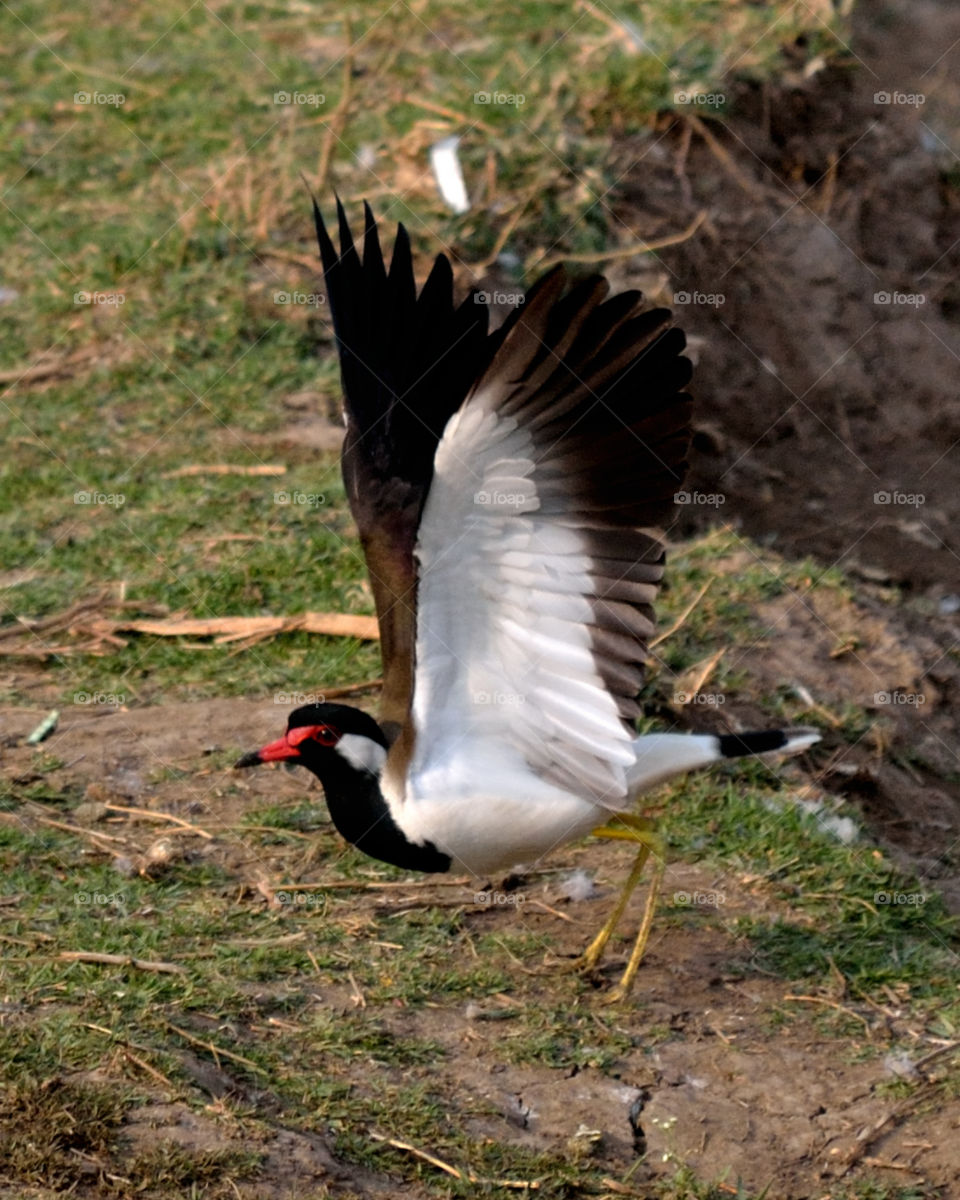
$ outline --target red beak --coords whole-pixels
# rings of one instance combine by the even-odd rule
[[[250,752],[244,755],[234,764],[234,768],[243,768],[274,761],[293,760],[300,758],[300,752],[298,748],[289,744],[284,736],[256,751]]]

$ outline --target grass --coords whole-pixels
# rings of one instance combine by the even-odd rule
[[[131,1098],[111,1089],[53,1079],[21,1082],[6,1090],[0,1102],[0,1150],[18,1180],[24,1184],[46,1186],[57,1192],[77,1185],[79,1176],[99,1188],[97,1195],[122,1198],[165,1191],[217,1197],[231,1195],[227,1180],[241,1180],[255,1174],[261,1159],[256,1152],[206,1150],[196,1153],[171,1145],[134,1154],[119,1163],[109,1162],[113,1155],[121,1156],[120,1131]]]
[[[957,925],[938,895],[898,871],[869,840],[849,846],[834,837],[822,813],[813,814],[794,802],[790,788],[743,786],[753,769],[735,771],[724,789],[713,775],[688,781],[681,804],[671,796],[669,830],[672,846],[685,857],[703,853],[763,881],[764,892],[790,906],[790,915],[768,920],[751,918],[738,921],[735,928],[750,945],[750,964],[815,988],[826,987],[839,971],[854,996],[878,998],[886,987],[906,985],[910,1003],[949,1038],[960,1025],[960,1001],[956,991]]]

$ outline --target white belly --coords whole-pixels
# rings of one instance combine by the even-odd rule
[[[482,775],[471,790],[426,788],[406,798],[394,816],[408,838],[417,842],[429,841],[452,858],[450,871],[483,876],[522,865],[531,866],[567,842],[579,839],[609,818],[610,812],[578,796],[540,781],[525,779],[523,794],[483,786]]]

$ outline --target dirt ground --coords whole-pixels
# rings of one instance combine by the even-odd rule
[[[947,3],[888,4],[876,1],[857,5],[855,70],[833,68],[790,90],[745,89],[715,153],[695,131],[684,161],[674,127],[634,166],[626,192],[626,221],[659,213],[675,227],[704,210],[706,234],[662,252],[672,291],[722,297],[722,302],[676,305],[698,351],[699,430],[690,489],[726,496],[719,513],[782,550],[841,564],[870,580],[891,580],[931,605],[960,590],[958,363],[960,359],[960,202],[955,185],[960,121],[960,9]],[[926,95],[921,105],[875,103],[875,95]],[[874,502],[877,492],[917,497],[919,502]],[[689,527],[716,513],[691,505]]]
[[[724,295],[722,305],[692,303],[678,311],[698,355],[698,428],[690,491],[724,496],[720,517],[784,554],[840,565],[858,581],[857,603],[844,613],[773,599],[765,616],[779,636],[745,653],[740,664],[761,691],[798,683],[823,704],[899,689],[924,693],[924,708],[890,712],[886,745],[869,740],[838,753],[811,784],[855,800],[876,838],[960,908],[960,886],[950,854],[960,838],[960,664],[957,657],[960,585],[960,409],[957,384],[960,355],[960,204],[944,178],[960,166],[960,8],[946,0],[862,0],[856,20],[857,71],[834,69],[785,89],[744,92],[727,132],[714,125],[712,143],[668,118],[652,150],[645,146],[622,188],[622,220],[649,237],[658,215],[672,232],[704,209],[706,234],[663,252],[664,271],[619,269],[617,283],[641,282],[661,291]],[[730,960],[746,953],[706,914],[698,926],[655,933],[643,972],[642,1007],[624,1014],[624,1030],[637,1040],[612,1077],[600,1070],[505,1066],[497,1053],[503,1025],[464,1010],[389,1010],[378,1014],[390,1031],[442,1042],[456,1090],[450,1099],[472,1134],[539,1148],[602,1131],[593,1153],[618,1176],[644,1147],[649,1152],[636,1187],[688,1160],[703,1179],[722,1175],[774,1197],[818,1197],[868,1168],[891,1186],[926,1185],[948,1197],[960,1178],[960,1111],[914,1113],[881,1089],[892,1068],[881,1059],[840,1056],[811,1016],[777,1031],[772,1020],[785,998],[781,980],[730,975]],[[238,800],[221,798],[195,767],[209,749],[258,744],[277,724],[272,702],[227,700],[93,715],[86,709],[64,711],[56,751],[72,777],[143,804],[144,780],[157,759],[194,774],[151,785],[150,806],[200,821],[237,818]],[[262,1181],[242,1195],[287,1200],[321,1184],[374,1196],[419,1196],[419,1188],[343,1167],[320,1138],[277,1128]],[[587,868],[600,883],[597,895],[569,907],[570,923],[530,911],[526,923],[548,928],[560,955],[575,955],[602,917],[623,864],[620,850],[599,844],[565,851],[556,865]],[[191,1146],[243,1144],[243,1133],[160,1096],[129,1131],[133,1143],[168,1138]],[[724,889],[727,916],[769,911],[772,902],[757,881],[732,874],[717,880],[701,866],[672,864],[664,891]],[[244,777],[242,805],[303,795],[304,778],[273,770]],[[870,1016],[865,1036],[906,1032],[894,996],[888,1009]],[[0,715],[10,740],[34,727],[41,709],[6,708]],[[347,985],[314,995],[310,1002],[348,1013]],[[687,533],[717,519],[718,509],[691,505],[682,522]],[[877,92],[926,93],[923,106],[874,103]],[[243,875],[241,844],[216,849],[221,862]],[[831,657],[839,633],[855,630],[858,653]],[[201,1074],[197,1087],[211,1095],[240,1086]],[[31,752],[10,749],[3,770],[22,773]],[[358,910],[412,902],[358,895]],[[476,911],[472,926],[509,921],[509,913]],[[549,879],[530,893],[554,908],[559,902]],[[875,493],[922,496],[921,503],[875,502]],[[923,296],[923,302],[875,302],[875,294]],[[726,716],[750,726],[755,716],[744,706]],[[675,1035],[649,1049],[652,1027]],[[890,584],[904,589],[905,603],[893,603]],[[269,1111],[268,1095],[249,1098]]]

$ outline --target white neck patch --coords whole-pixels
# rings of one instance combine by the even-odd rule
[[[348,733],[342,736],[336,744],[335,749],[348,763],[355,768],[366,771],[374,775],[379,775],[383,767],[387,752],[380,744],[367,736]]]

